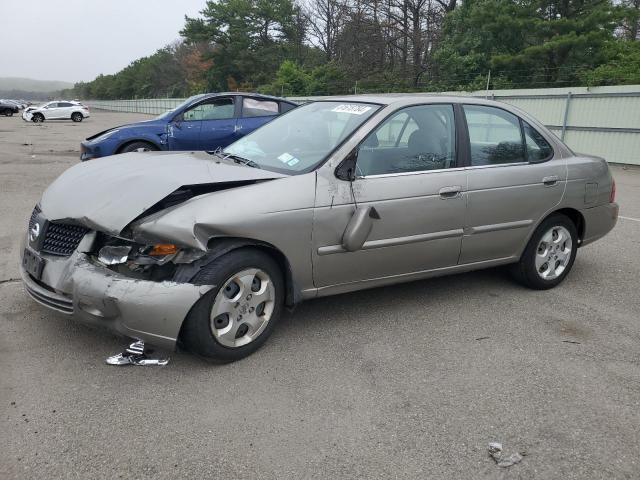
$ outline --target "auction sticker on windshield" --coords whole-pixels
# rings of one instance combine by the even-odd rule
[[[339,105],[332,109],[333,112],[340,113],[346,113],[358,115],[361,115],[372,109],[372,107],[363,105],[353,104],[343,104]]]
[[[290,154],[285,152],[286,153],[284,153],[277,157],[280,161],[289,165],[289,166],[293,166],[299,163],[299,159]]]

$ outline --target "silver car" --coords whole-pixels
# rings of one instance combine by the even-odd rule
[[[30,220],[22,261],[22,277],[28,293],[41,305],[170,350],[179,346],[222,363],[237,360],[254,352],[268,337],[285,309],[306,299],[507,264],[517,280],[534,289],[554,288],[570,273],[578,248],[602,237],[614,227],[618,215],[613,178],[604,159],[574,153],[531,116],[506,104],[464,97],[418,96],[351,96],[308,103],[276,119],[222,151],[133,153],[79,164],[67,170],[45,191]]]

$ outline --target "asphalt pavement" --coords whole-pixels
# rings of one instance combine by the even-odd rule
[[[559,288],[542,292],[528,290],[512,282],[500,268],[309,301],[285,316],[267,344],[249,359],[217,367],[185,353],[173,353],[167,367],[115,367],[104,364],[105,357],[121,350],[126,343],[114,335],[89,328],[32,302],[18,279],[19,244],[32,209],[46,186],[62,171],[79,161],[79,140],[109,127],[149,117],[142,115],[93,111],[92,117],[79,124],[65,122],[25,123],[20,117],[0,118],[0,347],[0,479],[196,478],[325,479],[361,478],[521,479],[639,479],[640,473],[640,169],[614,167],[622,218],[605,239],[580,249],[573,271]],[[521,463],[502,469],[486,453],[489,441],[503,442],[505,453],[525,453]]]

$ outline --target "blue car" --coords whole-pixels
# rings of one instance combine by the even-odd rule
[[[163,114],[154,119],[116,127],[99,133],[81,142],[81,161],[125,152],[167,150],[177,151],[186,150],[212,150],[225,147],[268,122],[280,114],[295,108],[297,104],[280,98],[256,94],[236,93],[220,93],[216,94],[202,94],[191,97],[174,109]]]

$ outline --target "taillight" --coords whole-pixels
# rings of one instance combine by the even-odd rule
[[[612,185],[609,200],[610,203],[614,203],[615,202],[616,190],[616,184],[615,179],[612,178]]]

